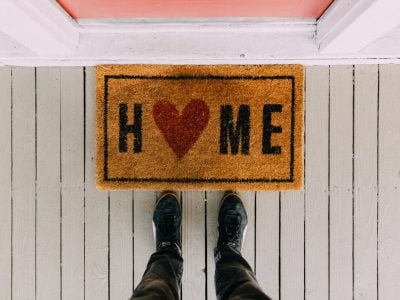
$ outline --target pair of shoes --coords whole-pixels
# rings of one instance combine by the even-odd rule
[[[158,199],[153,218],[153,228],[155,233],[156,247],[156,252],[165,248],[172,247],[181,249],[181,209],[180,204],[175,194],[171,193],[165,193]],[[232,192],[228,192],[223,198],[221,202],[218,218],[218,229],[219,235],[217,245],[218,249],[225,245],[229,246],[240,252],[242,247],[244,237],[247,224],[247,214],[244,206],[239,196]]]

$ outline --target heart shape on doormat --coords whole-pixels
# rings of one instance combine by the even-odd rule
[[[209,109],[206,103],[201,100],[191,100],[184,108],[180,115],[178,111],[174,105],[167,101],[159,101],[153,105],[153,116],[156,123],[163,135],[166,141],[180,160],[185,155],[198,139],[208,123],[209,117]]]

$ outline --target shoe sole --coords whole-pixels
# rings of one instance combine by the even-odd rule
[[[156,201],[156,206],[165,196],[170,195],[174,196],[178,201],[179,203],[179,198],[178,198],[176,193],[171,191],[166,191],[165,193],[164,191]],[[153,236],[153,240],[155,248],[157,248],[156,241],[156,227],[154,222],[152,218],[152,224]]]
[[[219,204],[219,210],[220,210],[224,202],[228,196],[233,195],[237,196],[239,198],[243,205],[244,207],[244,204],[240,196],[236,193],[232,191],[227,191],[229,192],[226,192],[222,198],[222,199]],[[242,251],[244,243],[245,243],[248,226],[248,221],[244,229],[243,234],[242,246],[240,250],[241,251]],[[217,241],[219,237],[218,229],[217,227]],[[247,212],[246,213],[247,215]]]

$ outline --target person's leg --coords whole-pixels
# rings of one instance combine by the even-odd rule
[[[216,264],[215,277],[215,282],[217,297],[219,299],[238,299],[255,299],[259,300],[266,299],[270,299],[262,290],[258,283],[252,270],[248,263],[241,255],[241,251],[244,233],[247,225],[247,215],[243,203],[236,194],[230,193],[223,198],[218,217],[219,227],[218,225],[219,238],[214,252]]]
[[[183,260],[181,254],[181,210],[179,202],[175,195],[171,194],[164,194],[158,201],[153,217],[153,221],[156,239],[156,252],[152,254],[149,261],[145,272],[141,281],[136,288],[131,299],[179,299],[183,264]]]
[[[182,274],[182,258],[179,252],[167,249],[152,253],[145,272],[141,281],[135,290],[131,299],[179,299],[181,278]]]

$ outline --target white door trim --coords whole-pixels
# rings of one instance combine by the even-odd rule
[[[360,1],[348,0],[336,0],[318,21],[317,28],[317,42],[322,53],[357,53],[371,43],[383,36],[392,29],[400,24],[400,1],[396,0],[364,0]]]
[[[172,20],[162,19],[72,20],[54,0],[35,0],[34,5],[28,0],[2,0],[0,7],[0,30],[17,41],[12,43],[0,33],[0,45],[8,45],[0,48],[0,65],[91,65],[115,63],[214,64],[277,64],[299,63],[307,65],[317,64],[378,63],[398,63],[400,56],[400,30],[395,31],[388,40],[380,38],[399,22],[395,17],[399,9],[393,9],[400,5],[399,0],[337,0],[336,4],[331,6],[319,20],[309,19],[243,18],[228,19],[178,19]],[[373,16],[375,24],[368,24],[368,16],[375,12],[382,12]]]
[[[11,37],[25,47],[42,56],[66,56],[75,53],[79,43],[79,29],[77,25],[58,5],[55,1],[43,0],[36,0],[32,1],[26,0],[0,0],[0,31]]]

